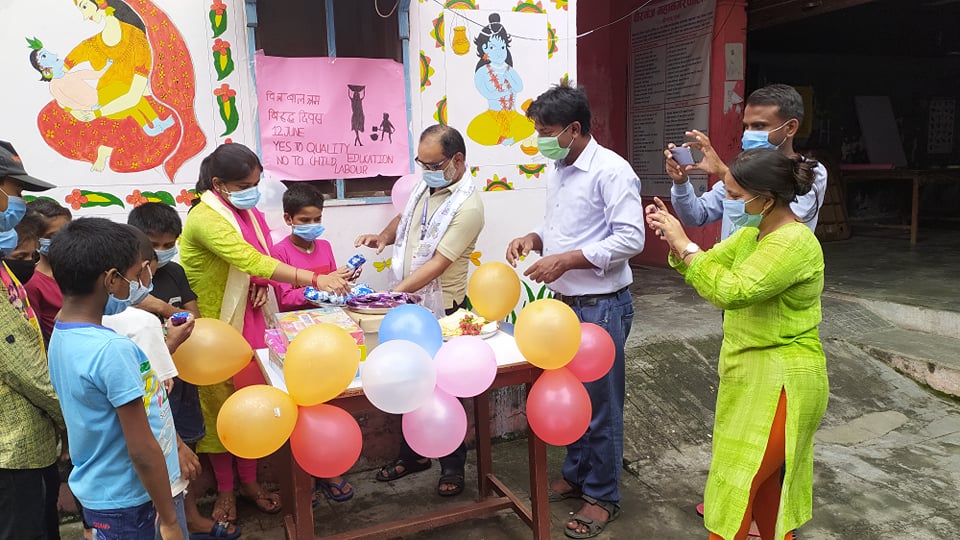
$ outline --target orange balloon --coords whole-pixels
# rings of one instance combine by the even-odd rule
[[[484,318],[491,321],[503,319],[515,309],[520,297],[521,287],[519,278],[513,268],[503,262],[489,262],[480,265],[472,274],[468,283],[468,293],[473,310]]]
[[[247,365],[253,357],[253,350],[241,333],[227,323],[215,318],[200,318],[195,320],[195,325],[191,336],[179,346],[172,356],[181,379],[196,385],[209,385],[222,382],[232,377]]]
[[[267,385],[253,385],[241,389],[233,393],[222,405],[217,418],[216,428],[221,442],[227,450],[238,457],[256,459],[264,457],[276,451],[288,440],[297,422],[298,412],[297,406],[289,395],[281,390]]]
[[[565,366],[575,355],[579,347],[581,336],[580,322],[573,310],[567,305],[555,299],[541,299],[529,304],[520,312],[515,325],[514,334],[518,348],[523,355],[531,364],[544,369],[555,369]]]
[[[356,375],[360,359],[360,351],[353,337],[343,329],[333,324],[322,323],[307,327],[298,333],[288,347],[284,359],[284,373],[287,389],[290,395],[299,406],[310,406],[320,404],[335,397],[344,391]]]

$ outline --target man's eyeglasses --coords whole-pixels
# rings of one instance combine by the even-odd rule
[[[425,163],[418,158],[414,158],[414,162],[424,170],[431,171],[438,171],[444,169],[449,162],[453,158],[447,158],[439,162],[433,163]]]

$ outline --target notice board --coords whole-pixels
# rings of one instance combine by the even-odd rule
[[[643,195],[668,197],[672,181],[665,172],[663,150],[669,142],[679,144],[685,141],[684,132],[691,129],[707,132],[709,119],[711,45],[716,0],[659,0],[633,15],[630,37],[629,88],[629,161],[641,180]],[[690,178],[698,194],[706,189],[706,175],[697,174]]]

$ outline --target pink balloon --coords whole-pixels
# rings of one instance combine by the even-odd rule
[[[590,382],[595,381],[607,374],[613,365],[616,354],[615,346],[612,338],[606,330],[594,323],[581,323],[581,339],[579,347],[573,359],[566,366],[581,382]]]
[[[439,389],[435,389],[433,395],[423,406],[402,416],[402,431],[405,439],[413,450],[424,457],[437,458],[448,455],[458,448],[465,438],[467,427],[467,419],[465,411],[459,400]]]
[[[296,424],[290,438],[291,451],[298,464],[306,471],[316,477],[329,478],[343,474],[355,464],[361,452],[362,446],[362,436],[360,428],[354,417],[342,409],[328,404],[320,404],[308,407],[299,407],[299,413]]]
[[[538,437],[548,444],[562,446],[575,442],[584,434],[589,426],[592,415],[592,408],[590,398],[583,384],[566,368],[544,371],[533,385],[527,396],[526,411],[529,426]]]
[[[413,174],[407,174],[399,178],[394,184],[391,190],[391,195],[392,203],[397,212],[402,214],[404,211],[409,198],[420,179],[419,175]]]
[[[460,336],[452,339],[443,344],[434,357],[437,373],[437,387],[447,393],[457,397],[473,397],[487,390],[493,382],[497,372],[497,364],[495,352],[486,341],[476,336]]]

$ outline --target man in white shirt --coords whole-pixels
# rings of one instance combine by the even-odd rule
[[[675,146],[670,143],[664,153],[666,160],[666,171],[674,183],[671,189],[671,201],[679,219],[685,226],[702,226],[722,219],[720,240],[724,240],[741,225],[732,222],[730,213],[725,207],[726,193],[722,179],[728,172],[728,168],[718,156],[706,135],[696,129],[686,133],[695,140],[684,145],[699,149],[705,155],[699,164],[680,166],[669,151]],[[793,87],[783,84],[772,84],[754,91],[746,100],[743,117],[742,149],[765,148],[777,149],[790,157],[797,157],[793,142],[804,117],[804,108],[802,97]],[[814,189],[791,204],[791,208],[799,220],[815,231],[818,218],[817,213],[823,203],[827,185],[827,172],[823,164],[817,164],[815,171]],[[690,170],[698,170],[721,178],[707,192],[697,197],[687,175]],[[655,205],[648,205],[647,212],[656,211]]]
[[[556,298],[570,305],[581,321],[598,324],[608,331],[616,345],[616,360],[609,373],[597,381],[584,384],[591,398],[593,416],[587,432],[576,442],[568,446],[561,477],[551,482],[552,500],[576,497],[584,498],[584,506],[566,523],[565,534],[576,539],[595,536],[620,513],[619,483],[623,452],[623,411],[625,384],[624,345],[632,323],[633,309],[628,288],[633,280],[629,259],[642,251],[645,239],[639,181],[631,166],[622,157],[598,144],[590,134],[591,113],[584,90],[563,84],[540,95],[528,108],[527,115],[535,122],[540,153],[555,161],[547,175],[547,206],[544,224],[539,229],[512,241],[505,257],[513,265],[533,250],[543,255],[523,273],[533,281],[547,283]]]

